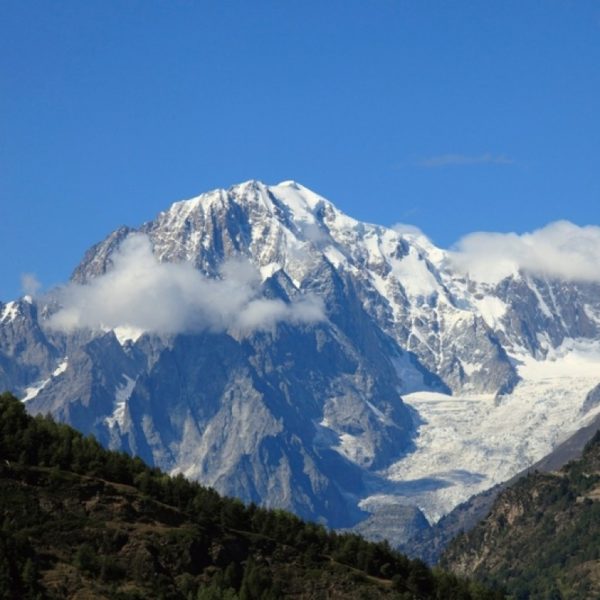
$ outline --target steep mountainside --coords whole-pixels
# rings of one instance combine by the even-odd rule
[[[503,597],[446,573],[429,571],[420,561],[410,561],[384,544],[367,543],[356,535],[336,535],[315,524],[307,524],[284,511],[269,511],[218,496],[215,492],[179,477],[172,478],[123,454],[103,450],[96,441],[46,419],[29,417],[18,399],[6,394],[0,396],[0,517],[0,596],[11,600],[77,598],[124,600],[147,598],[210,600],[263,600],[288,597],[309,599],[334,598],[454,598],[489,600]]]
[[[521,479],[498,496],[488,517],[469,533],[454,540],[442,558],[442,565],[464,575],[473,576],[489,583],[500,582],[519,598],[546,598],[587,599],[600,597],[600,430],[587,446],[581,459],[572,462],[560,471],[552,473],[534,473]]]
[[[39,299],[24,298],[0,306],[0,385],[22,396],[30,413],[47,413],[95,436],[107,446],[136,454],[170,472],[182,472],[224,492],[345,528],[373,513],[389,514],[399,503],[417,506],[433,521],[473,494],[505,480],[537,460],[600,413],[600,403],[584,399],[600,382],[600,290],[597,284],[558,280],[517,271],[492,284],[471,279],[454,263],[451,253],[438,249],[418,231],[365,224],[348,217],[328,201],[293,181],[270,186],[253,181],[177,203],[140,229],[120,228],[89,250],[66,287]]]

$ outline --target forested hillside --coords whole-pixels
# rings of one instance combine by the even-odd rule
[[[489,584],[502,583],[518,599],[583,599],[600,598],[600,430],[587,445],[581,459],[573,461],[559,471],[551,473],[535,473],[523,478],[500,494],[487,518],[469,533],[455,539],[442,558],[441,564],[466,576],[474,577]]]
[[[495,599],[504,597],[447,573],[429,570],[422,562],[394,553],[386,543],[372,544],[353,534],[335,534],[316,524],[306,523],[287,512],[267,510],[219,496],[216,492],[180,477],[171,477],[124,454],[104,450],[92,437],[85,437],[68,426],[54,423],[50,418],[28,416],[21,402],[9,394],[0,395],[0,598],[28,599],[47,598],[101,598],[122,599],[151,598],[204,600],[208,599],[333,598]]]

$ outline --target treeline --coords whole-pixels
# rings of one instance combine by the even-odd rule
[[[300,573],[307,583],[323,578],[322,571],[335,572],[341,567],[345,577],[373,588],[372,597],[391,597],[404,599],[487,600],[502,598],[501,592],[491,592],[478,585],[439,570],[431,570],[420,560],[412,560],[392,550],[387,543],[371,543],[351,533],[339,534],[280,510],[269,510],[221,496],[211,489],[178,475],[173,477],[123,453],[105,450],[97,441],[47,417],[28,415],[21,402],[8,392],[0,395],[0,471],[34,468],[48,473],[42,481],[62,490],[68,489],[68,473],[133,487],[152,511],[160,504],[172,507],[185,516],[185,522],[171,530],[169,540],[185,539],[186,548],[195,548],[190,564],[176,563],[180,558],[169,558],[176,575],[155,572],[120,559],[127,534],[98,529],[102,534],[83,542],[80,532],[89,524],[73,530],[72,537],[76,546],[69,556],[70,566],[84,577],[110,583],[114,598],[136,598],[136,587],[120,585],[131,578],[142,586],[151,583],[154,597],[161,598],[245,600],[279,598],[286,595],[291,579]],[[31,532],[47,526],[35,504],[28,511],[23,508],[28,502],[23,489],[7,486],[0,499],[2,526],[0,533],[0,598],[44,598],[49,593],[40,574],[51,566],[49,559],[39,555]],[[155,552],[166,552],[166,542],[155,543]],[[63,528],[70,528],[67,514]]]

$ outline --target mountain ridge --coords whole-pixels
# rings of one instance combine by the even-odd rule
[[[270,186],[252,181],[176,203],[140,228],[121,227],[88,251],[62,292],[34,301],[35,313],[11,316],[23,303],[0,306],[0,384],[23,395],[31,412],[47,411],[96,435],[105,445],[138,453],[153,464],[200,479],[225,492],[346,527],[391,504],[414,504],[434,521],[470,495],[508,478],[540,458],[599,411],[593,402],[588,413],[580,413],[585,397],[598,383],[600,324],[599,286],[516,273],[495,284],[473,280],[455,267],[448,252],[437,248],[420,233],[361,223],[343,214],[331,202],[293,182]],[[48,323],[67,312],[86,327],[50,328]],[[156,314],[161,306],[171,307],[159,325],[177,316],[180,320],[166,332],[158,330]],[[187,326],[200,311],[200,326],[188,332]],[[216,352],[224,369],[208,356]],[[197,303],[204,293],[215,301]],[[306,319],[305,301],[313,312]],[[125,302],[133,292],[134,307]]]

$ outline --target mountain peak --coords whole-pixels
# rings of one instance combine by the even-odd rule
[[[288,506],[302,496],[302,513],[316,515],[321,477],[339,479],[319,457],[323,446],[358,471],[389,465],[385,487],[392,499],[381,493],[361,500],[360,508],[374,510],[396,502],[397,482],[437,479],[439,486],[410,497],[429,518],[436,518],[467,497],[507,477],[546,454],[557,440],[600,410],[580,411],[587,393],[598,384],[600,313],[597,288],[558,281],[507,278],[495,286],[472,281],[416,229],[405,226],[389,228],[353,220],[320,195],[292,180],[272,185],[254,179],[176,203],[137,230],[121,228],[88,252],[74,279],[79,285],[109,274],[100,291],[109,290],[108,301],[101,293],[95,322],[116,324],[117,332],[144,314],[144,332],[163,331],[165,322],[196,323],[197,299],[226,281],[223,265],[244,258],[259,274],[240,310],[228,311],[218,330],[181,336],[167,342],[144,336],[130,343],[148,357],[149,372],[114,341],[93,368],[108,370],[98,389],[86,348],[78,357],[69,349],[69,368],[58,376],[53,375],[64,360],[64,349],[82,343],[74,338],[38,357],[37,348],[15,381],[20,390],[40,389],[27,407],[45,412],[55,402],[57,416],[75,423],[80,413],[63,407],[80,401],[83,383],[96,411],[84,424],[89,430],[99,426],[117,448],[127,434],[129,447],[144,450],[156,464],[180,470],[242,497]],[[259,469],[259,456],[281,432],[281,424],[301,437],[304,451],[316,448],[313,483],[305,490],[303,477],[287,479],[283,489],[274,482],[284,471]],[[286,319],[284,327],[239,340],[228,335],[239,314],[252,315],[255,323],[275,309]],[[128,237],[137,233],[147,237],[149,280],[130,311],[132,289],[139,292],[137,254],[118,253]],[[422,419],[417,450],[394,463],[412,425],[397,394],[403,394]],[[314,328],[289,306],[315,295],[323,304],[323,317]],[[6,357],[19,350],[22,327],[2,305],[0,326],[11,341]],[[127,420],[127,408],[154,419],[161,438]],[[241,291],[235,283],[224,293],[211,296],[213,306],[224,306]],[[218,394],[201,372],[222,376]],[[214,436],[225,429],[220,454],[213,452]],[[89,312],[89,304],[82,303],[75,288],[76,310]],[[350,520],[359,504],[344,502]],[[295,447],[286,438],[279,447],[283,453]],[[289,455],[289,465],[307,464],[297,456]],[[255,445],[248,432],[251,419],[254,424]],[[169,398],[168,415],[163,412],[163,398]],[[117,270],[124,285],[114,286]],[[189,281],[208,278],[194,288]],[[116,265],[113,256],[129,260]],[[218,346],[217,363],[210,362]]]
[[[291,210],[298,209],[302,212],[314,210],[318,205],[325,203],[332,207],[332,204],[316,193],[305,186],[293,180],[286,180],[274,185],[269,185],[259,180],[251,179],[233,185],[228,188],[217,188],[194,197],[175,202],[163,214],[170,212],[189,213],[199,208],[215,204],[224,206],[228,202],[233,202],[239,205],[252,204],[258,202],[269,209],[273,209],[273,202],[285,205]]]
[[[300,184],[294,180],[285,180],[276,185],[280,186],[295,187],[297,188],[300,187],[305,187]]]

